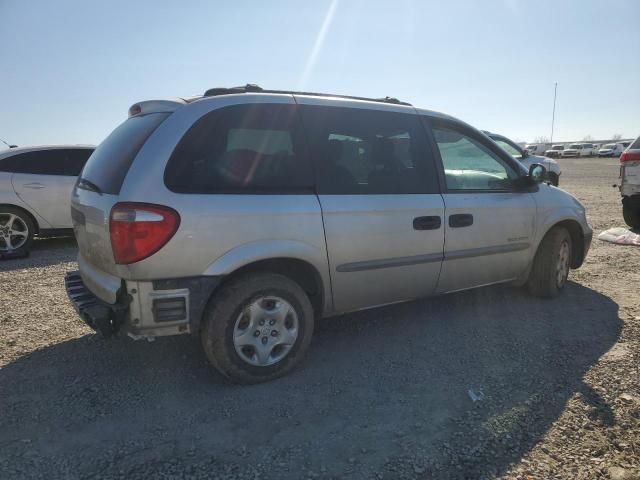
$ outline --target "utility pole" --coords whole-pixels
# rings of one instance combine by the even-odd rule
[[[555,82],[554,87],[554,93],[553,110],[552,119],[551,132],[550,143],[553,144],[554,125],[555,119],[556,102],[557,92],[557,82]]]

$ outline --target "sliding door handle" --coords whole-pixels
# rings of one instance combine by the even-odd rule
[[[440,228],[441,224],[441,216],[423,216],[414,218],[413,223],[413,228],[416,230],[435,230]]]
[[[473,225],[473,214],[455,214],[449,216],[449,226],[453,228],[457,228],[466,227]]]

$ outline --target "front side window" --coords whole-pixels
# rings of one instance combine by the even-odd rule
[[[165,171],[165,183],[170,190],[182,193],[260,193],[293,193],[310,189],[313,185],[312,172],[304,150],[304,144],[295,106],[278,104],[247,104],[226,107],[213,111],[199,119],[184,136],[172,154]]]
[[[437,176],[424,131],[416,115],[393,112],[353,108],[314,106],[303,106],[303,119],[308,136],[316,172],[318,193],[355,195],[362,194],[393,194],[434,193],[438,191]]]
[[[513,168],[478,140],[456,130],[444,127],[434,127],[433,132],[440,154],[444,169],[447,189],[455,191],[464,190],[490,191],[495,190],[509,190],[512,181],[517,175]]]

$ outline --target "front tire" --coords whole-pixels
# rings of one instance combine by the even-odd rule
[[[629,201],[625,203],[623,200],[623,217],[625,222],[630,228],[635,229],[640,229],[640,201],[634,202]]]
[[[30,251],[35,231],[35,226],[30,216],[20,209],[6,206],[8,207],[0,207],[0,258],[5,257],[23,257],[28,255]]]
[[[245,275],[233,280],[212,298],[204,314],[201,338],[205,354],[212,365],[224,376],[236,383],[249,384],[269,381],[287,374],[300,363],[309,346],[314,328],[314,314],[310,300],[302,288],[286,276],[269,273],[255,273]]]
[[[572,253],[572,244],[569,232],[564,227],[555,227],[546,234],[538,248],[529,277],[527,284],[529,292],[534,295],[545,298],[552,298],[558,296],[565,287],[571,263]]]

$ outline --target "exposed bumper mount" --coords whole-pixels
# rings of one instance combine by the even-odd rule
[[[85,285],[78,271],[72,271],[65,274],[65,288],[68,296],[72,304],[84,322],[91,328],[100,333],[105,337],[109,337],[113,335],[117,332],[124,321],[128,306],[124,304],[109,304],[104,302],[94,295]]]

